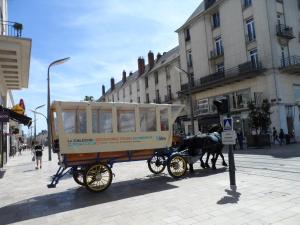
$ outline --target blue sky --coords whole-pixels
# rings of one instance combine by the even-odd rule
[[[109,88],[110,78],[114,77],[116,81],[120,80],[123,69],[128,72],[137,70],[137,58],[142,55],[146,60],[148,51],[152,49],[154,53],[167,51],[178,45],[178,37],[174,31],[182,25],[201,2],[200,0],[190,0],[186,1],[176,0],[162,0],[158,1],[148,0],[25,0],[8,0],[9,20],[23,23],[23,37],[32,38],[32,46],[30,72],[29,88],[12,92],[16,103],[22,97],[25,102],[27,115],[34,117],[29,110],[46,103],[47,93],[46,75],[48,66],[52,61],[69,56],[72,59],[64,64],[51,68],[51,100],[83,100],[84,96],[94,96],[96,99],[100,97],[102,84]],[[46,120],[38,115],[37,130],[46,129]],[[46,115],[46,106],[39,111]]]

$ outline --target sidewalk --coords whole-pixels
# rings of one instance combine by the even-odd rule
[[[200,164],[195,165],[196,172],[192,175],[187,174],[186,178],[179,180],[173,180],[167,173],[154,177],[148,170],[145,161],[115,164],[112,170],[115,175],[111,187],[103,193],[93,194],[78,186],[70,176],[60,181],[56,189],[48,189],[49,177],[55,173],[57,166],[56,155],[52,155],[53,161],[49,163],[47,153],[43,157],[43,169],[36,170],[35,165],[31,160],[31,153],[27,152],[10,160],[6,167],[6,171],[0,182],[0,224],[82,224],[133,225],[154,224],[158,225],[177,224],[186,225],[190,224],[247,225],[265,224],[284,225],[295,225],[300,224],[300,144],[295,144],[278,148],[241,151],[235,151],[237,187],[237,192],[229,191],[229,180],[227,168],[222,167],[219,159],[216,171],[200,169]]]

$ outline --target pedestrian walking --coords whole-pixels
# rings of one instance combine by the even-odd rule
[[[279,135],[280,145],[284,144],[283,143],[284,138],[285,136],[283,130],[284,129],[280,129]]]
[[[278,138],[278,134],[277,131],[275,127],[273,127],[273,136],[272,134],[273,138],[273,143],[276,144],[276,140],[279,144],[280,142]]]
[[[34,146],[35,153],[36,169],[42,168],[42,159],[43,149],[42,145],[38,144]]]
[[[240,150],[243,150],[243,142],[244,138],[242,130],[240,129],[237,133],[237,138],[239,145]]]

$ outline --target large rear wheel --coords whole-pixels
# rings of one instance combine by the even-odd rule
[[[86,187],[89,191],[96,192],[101,192],[107,189],[110,185],[112,181],[112,172],[110,168],[105,164],[103,164],[99,163],[101,164],[96,164],[89,167],[86,171],[84,175],[84,183]]]
[[[171,176],[176,179],[180,178],[185,175],[185,174],[187,170],[187,164],[184,158],[180,155],[174,155],[172,156],[171,156],[168,162],[167,167],[168,171],[170,175]]]

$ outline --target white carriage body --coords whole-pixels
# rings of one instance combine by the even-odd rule
[[[121,103],[87,102],[76,102],[54,101],[51,106],[51,115],[52,141],[59,139],[59,144],[60,154],[93,153],[105,152],[128,151],[151,149],[157,149],[170,147],[172,143],[173,128],[173,124],[181,112],[184,106],[179,104],[157,104]]]

